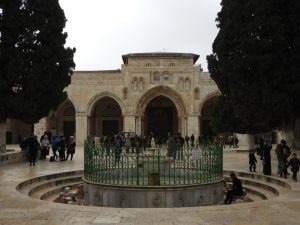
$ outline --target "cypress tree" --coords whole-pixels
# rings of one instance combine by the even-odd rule
[[[217,84],[222,94],[222,98],[219,98],[219,105],[216,105],[214,114],[218,116],[213,123],[215,128],[219,131],[233,131],[245,133],[251,133],[264,132],[279,126],[284,118],[290,118],[299,115],[300,110],[300,51],[300,2],[295,0],[223,0],[221,4],[222,8],[216,19],[219,32],[213,44],[213,53],[207,57],[208,63],[208,68],[212,78]],[[220,118],[225,118],[229,121],[234,121],[231,126],[223,126]],[[228,109],[233,110],[228,114]]]
[[[55,109],[67,97],[67,93],[63,90],[70,84],[72,72],[75,67],[73,57],[76,49],[65,48],[67,33],[63,32],[66,22],[64,12],[61,8],[57,0],[1,0],[0,5],[0,114],[1,122],[5,122],[7,118],[18,119],[30,124],[35,123],[41,118],[46,116],[51,109]]]

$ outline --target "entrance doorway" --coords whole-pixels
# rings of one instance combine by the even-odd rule
[[[75,130],[75,121],[64,121],[63,129],[63,133],[67,141],[68,139],[69,141],[69,139],[70,136],[74,136]]]
[[[177,110],[173,102],[168,98],[164,96],[158,96],[150,101],[148,105],[145,110],[144,131],[145,135],[150,135],[148,134],[153,133],[154,137],[159,138],[166,142],[168,135],[169,132],[176,133],[178,132],[178,119]]]
[[[200,123],[201,131],[201,135],[204,139],[208,139],[216,136],[217,134],[211,129],[210,122],[212,118],[212,110],[214,103],[215,105],[218,97],[216,96],[207,101],[203,106],[201,113],[201,125]]]
[[[104,136],[111,137],[118,133],[119,131],[119,121],[117,120],[103,120],[102,125],[102,133]]]
[[[90,130],[89,133],[92,136],[100,137],[104,136],[108,136],[110,137],[122,132],[123,130],[123,120],[121,108],[117,102],[113,98],[107,97],[103,97],[96,102],[93,107],[89,123]]]

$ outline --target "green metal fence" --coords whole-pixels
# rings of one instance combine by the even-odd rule
[[[85,143],[84,150],[84,179],[89,182],[103,185],[126,186],[187,186],[196,185],[214,182],[223,179],[223,146],[220,144],[215,144],[208,146],[182,147],[178,147],[170,153],[165,145],[158,148],[141,148],[139,149],[127,147],[118,148],[114,146],[97,145]]]

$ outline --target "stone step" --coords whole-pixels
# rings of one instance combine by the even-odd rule
[[[31,186],[27,193],[26,194],[30,195],[28,196],[32,196],[35,192],[49,188],[58,186],[62,185],[65,186],[69,183],[80,182],[82,182],[82,176],[75,175],[77,176],[75,176],[62,177],[60,178],[54,179],[47,181],[40,182],[39,184],[34,184],[34,186]]]
[[[42,185],[45,183],[53,182],[66,179],[67,178],[82,177],[83,175],[83,170],[78,170],[80,171],[71,171],[53,174],[48,175],[44,176],[36,177],[32,179],[27,180],[17,185],[16,189],[20,192],[25,194],[29,194],[29,191],[37,186]]]
[[[72,189],[74,189],[78,186],[76,185],[82,184],[82,182],[73,182],[71,183],[66,183],[52,187],[45,188],[35,192],[30,196],[33,198],[43,200],[50,198],[52,196],[56,195],[57,198],[58,196],[58,194],[64,191],[64,188],[69,187]]]
[[[264,180],[264,176],[250,173],[251,174],[244,173],[244,172],[240,174],[236,172],[237,176],[238,176],[242,183],[244,188],[250,193],[257,196],[262,199],[266,200],[267,199],[278,197],[281,194],[279,193],[284,194],[288,191],[290,191],[289,187],[291,186],[284,184],[285,182],[272,177],[268,177]],[[229,174],[224,176],[226,182],[227,182],[231,183],[230,179]]]
[[[281,179],[277,177],[272,176],[268,176],[256,173],[244,172],[239,172],[235,171],[235,174],[240,178],[245,178],[253,180],[258,181],[269,184],[270,186],[272,185],[276,185],[276,187],[282,187],[277,189],[283,190],[281,189],[291,190],[291,185],[286,182],[281,178]],[[231,172],[232,171],[228,171],[224,170],[224,175],[229,176]]]

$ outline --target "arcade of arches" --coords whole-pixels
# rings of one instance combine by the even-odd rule
[[[7,142],[17,143],[33,132],[39,136],[46,131],[62,134],[68,138],[71,135],[75,136],[77,145],[82,145],[88,136],[99,137],[103,135],[109,136],[118,133],[132,131],[139,135],[147,135],[152,132],[156,135],[165,137],[168,132],[178,133],[182,135],[209,136],[215,135],[210,128],[209,123],[211,117],[210,108],[219,92],[218,88],[207,72],[203,72],[201,65],[195,64],[200,55],[190,53],[178,53],[156,52],[152,53],[132,53],[122,56],[123,62],[121,69],[115,70],[91,71],[74,71],[71,83],[66,89],[69,97],[56,111],[51,111],[47,117],[43,118],[34,126],[24,124],[18,121],[12,120],[7,120]],[[245,143],[247,146],[250,140],[249,135],[239,136],[240,144]],[[296,129],[296,134],[289,140],[283,133],[283,137],[289,142],[300,136],[300,129]],[[300,123],[298,119],[297,126],[300,127]]]

